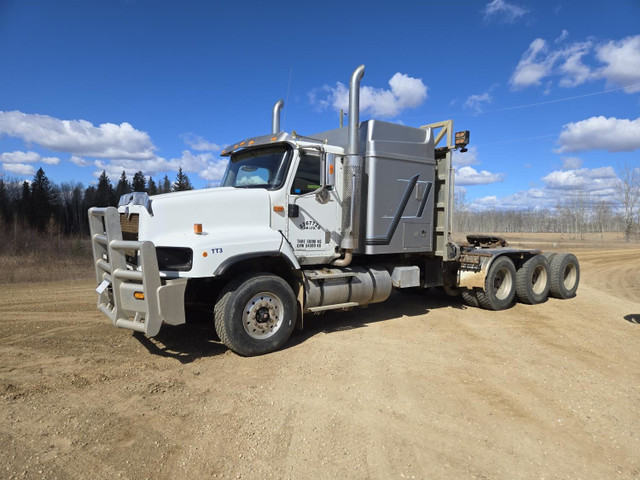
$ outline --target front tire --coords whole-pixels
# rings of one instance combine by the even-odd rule
[[[476,292],[477,299],[480,306],[486,309],[495,311],[507,309],[513,305],[516,292],[515,283],[516,271],[513,262],[508,257],[502,256],[495,259],[489,268],[485,281],[485,288]]]
[[[215,329],[222,342],[235,353],[245,356],[255,356],[275,351],[284,345],[294,330],[296,318],[296,299],[290,286],[280,277],[266,273],[251,273],[238,278],[228,283],[222,291],[214,308]]]

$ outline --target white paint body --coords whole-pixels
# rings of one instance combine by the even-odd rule
[[[281,255],[287,259],[292,268],[299,269],[301,264],[325,264],[340,256],[336,252],[340,241],[342,212],[338,188],[332,188],[324,202],[320,201],[315,193],[296,195],[289,192],[299,163],[299,148],[304,148],[305,144],[301,142],[295,145],[286,180],[278,190],[225,187],[186,191],[153,196],[151,200],[151,213],[142,205],[119,206],[120,213],[139,214],[138,240],[152,242],[156,247],[185,247],[193,249],[193,263],[190,271],[161,272],[161,276],[193,278],[203,278],[215,276],[220,269],[242,258]],[[288,205],[297,205],[300,213],[297,218],[288,218]],[[343,155],[343,149],[336,147],[324,147],[325,151]],[[336,185],[341,174],[340,162],[336,160]],[[194,224],[202,224],[202,233],[197,235],[194,231]]]

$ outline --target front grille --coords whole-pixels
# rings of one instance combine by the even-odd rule
[[[120,217],[120,222],[123,238],[123,240],[131,240],[138,241],[139,221],[139,214],[131,214],[128,216],[121,212]]]
[[[130,241],[138,241],[139,221],[139,214],[133,214],[127,215],[123,213],[120,213],[120,222],[123,240]],[[137,256],[138,252],[137,250],[131,250],[127,249],[125,252],[125,256],[127,263],[134,265],[138,264]]]

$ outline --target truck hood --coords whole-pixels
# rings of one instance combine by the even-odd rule
[[[270,226],[270,198],[266,189],[242,189],[225,187],[200,190],[194,190],[154,196],[151,205],[153,215],[140,217],[139,240],[151,240],[157,245],[183,245],[193,242],[195,223],[203,225],[202,237],[223,230],[232,230],[239,227],[254,226]]]

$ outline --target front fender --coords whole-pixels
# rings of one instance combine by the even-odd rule
[[[268,256],[283,256],[294,270],[301,268],[291,247],[284,239],[281,233],[265,226],[250,227],[234,228],[233,231],[213,231],[209,234],[197,238],[193,245],[193,266],[190,272],[185,272],[187,276],[194,278],[201,278],[221,275],[230,266],[238,261],[252,258]]]

